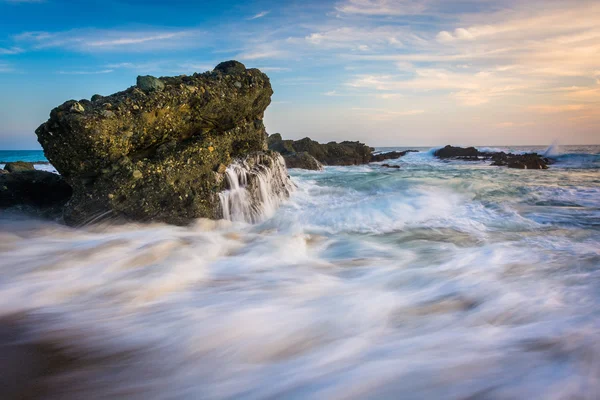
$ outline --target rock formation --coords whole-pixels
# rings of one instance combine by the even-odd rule
[[[374,149],[362,143],[358,142],[345,141],[339,143],[335,142],[331,142],[324,144],[319,143],[307,137],[299,140],[283,140],[279,132],[269,136],[268,141],[269,149],[276,151],[282,154],[286,159],[292,155],[303,152],[315,158],[317,161],[326,165],[357,165],[389,159],[393,159],[398,158],[414,150],[402,152],[394,152],[373,154]]]
[[[416,150],[408,150],[404,151],[397,151],[385,152],[374,154],[372,155],[370,163],[371,162],[377,162],[384,161],[390,159],[397,159],[404,156],[409,153],[414,152],[419,152]]]
[[[4,169],[9,172],[14,172],[31,171],[35,170],[34,165],[33,163],[29,162],[20,161],[17,161],[13,162],[9,162],[5,164]]]
[[[525,169],[547,169],[552,162],[551,160],[536,153],[516,154],[501,152],[482,152],[473,147],[464,148],[447,145],[443,148],[436,151],[434,155],[441,159],[454,159],[472,161],[493,160],[491,165],[500,166],[507,166],[508,168]]]
[[[319,171],[323,169],[323,165],[316,159],[307,152],[299,152],[297,153],[286,154],[284,157],[283,155],[287,168],[295,168],[311,170],[315,170]]]
[[[138,77],[136,86],[109,96],[94,95],[92,100],[68,101],[53,110],[48,121],[37,128],[36,133],[49,161],[73,188],[73,196],[65,208],[65,222],[78,225],[101,217],[116,217],[140,221],[154,220],[182,225],[197,217],[218,218],[223,216],[218,193],[229,188],[225,175],[228,166],[237,160],[260,152],[260,165],[275,165],[280,155],[267,151],[263,116],[273,94],[268,76],[256,69],[247,69],[239,62],[229,61],[220,64],[211,72],[189,76],[155,78],[150,76]]]
[[[60,216],[63,207],[71,197],[72,191],[70,186],[66,183],[62,177],[56,174],[44,171],[32,170],[26,170],[22,171],[0,173],[0,208],[4,209],[11,208],[18,211],[45,217],[56,217]]]

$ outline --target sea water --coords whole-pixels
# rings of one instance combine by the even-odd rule
[[[551,155],[558,161],[548,170],[518,170],[489,166],[487,162],[437,161],[429,148],[386,163],[400,165],[399,169],[384,168],[379,163],[350,167],[325,167],[324,172],[289,170],[297,189],[272,216],[257,223],[199,220],[185,228],[159,224],[97,225],[74,229],[50,222],[4,214],[0,216],[0,314],[20,316],[40,340],[49,340],[82,358],[80,366],[57,377],[54,398],[228,399],[598,399],[600,385],[600,146],[554,148]],[[546,151],[542,148],[510,148],[514,151]]]

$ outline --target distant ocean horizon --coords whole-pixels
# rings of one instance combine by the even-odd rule
[[[521,152],[526,151],[544,152],[553,147],[557,147],[563,150],[560,152],[578,152],[600,146],[600,144],[596,145],[560,145],[556,146],[540,145],[528,145],[524,146],[510,145],[496,145],[472,146],[481,150],[490,149],[497,150]],[[43,164],[50,163],[45,156],[43,150],[0,150],[0,164],[4,164],[8,162],[23,161]],[[423,151],[427,151],[436,148],[440,148],[445,145],[439,145],[437,146],[373,146],[377,152],[412,149]]]

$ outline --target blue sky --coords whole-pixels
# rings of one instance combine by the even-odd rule
[[[291,138],[311,137],[318,140],[360,140],[375,146],[465,144],[481,145],[524,144],[581,144],[600,143],[600,2],[583,0],[557,1],[467,0],[202,1],[180,0],[163,1],[107,0],[101,2],[48,0],[0,0],[0,149],[39,149],[33,130],[46,119],[51,109],[69,99],[89,98],[96,93],[106,95],[133,85],[138,74],[165,76],[207,71],[223,60],[236,59],[266,72],[271,78],[275,94],[266,115],[267,130]]]

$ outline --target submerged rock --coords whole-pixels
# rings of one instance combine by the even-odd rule
[[[448,146],[438,150],[433,154],[437,157],[443,159],[454,159],[471,161],[492,160],[492,165],[497,166],[505,166],[509,168],[522,169],[547,169],[551,160],[536,153],[516,154],[501,152],[482,152],[473,147],[465,148]]]
[[[69,101],[51,111],[50,119],[35,131],[50,162],[73,188],[73,197],[64,210],[65,221],[70,224],[79,224],[102,216],[119,217],[141,221],[155,220],[184,225],[194,218],[220,218],[223,214],[220,206],[218,193],[226,189],[223,169],[236,160],[267,149],[263,116],[273,94],[268,76],[256,69],[247,69],[240,62],[230,61],[218,65],[212,72],[176,77],[139,77],[136,87],[82,104],[84,111],[73,110],[75,101]],[[274,157],[265,153],[264,157]]]
[[[42,216],[52,217],[60,215],[62,208],[70,198],[72,194],[72,190],[62,177],[56,174],[44,171],[33,170],[0,174],[0,208],[13,208],[22,212],[31,213]]]
[[[295,153],[287,154],[283,156],[285,163],[288,168],[295,168],[311,170],[316,170],[318,171],[323,169],[323,165],[316,159],[307,152],[301,152]]]
[[[35,170],[34,164],[30,162],[18,161],[14,162],[10,162],[6,163],[4,169],[8,172],[13,172],[30,171]]]

